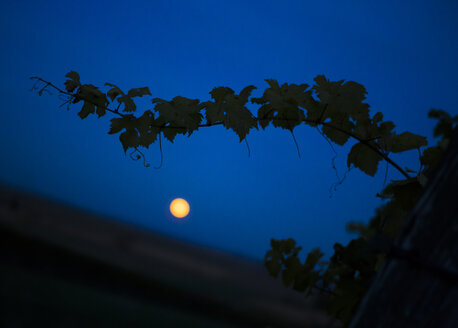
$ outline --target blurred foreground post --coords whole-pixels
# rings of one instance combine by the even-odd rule
[[[455,128],[453,138],[440,165],[429,182],[423,195],[412,211],[385,263],[372,284],[350,326],[351,328],[364,327],[402,328],[411,327],[448,327],[453,328],[458,326],[458,129]]]

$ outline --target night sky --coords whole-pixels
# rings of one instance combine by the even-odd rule
[[[312,83],[316,75],[323,74],[332,80],[352,80],[363,84],[368,91],[367,101],[372,113],[382,111],[385,119],[394,121],[398,132],[408,131],[427,136],[430,143],[436,143],[432,136],[433,120],[426,118],[430,108],[438,108],[458,114],[458,1],[91,1],[61,1],[2,1],[0,8],[0,87],[1,105],[0,152],[0,182],[49,197],[71,205],[180,239],[260,260],[269,246],[270,238],[295,238],[306,251],[319,246],[329,255],[335,241],[346,243],[352,236],[344,230],[348,221],[368,221],[381,201],[375,196],[384,185],[385,163],[380,164],[378,173],[373,179],[354,168],[330,198],[329,187],[338,180],[331,164],[333,153],[326,141],[313,128],[303,125],[294,130],[302,155],[299,160],[291,135],[287,131],[273,128],[250,132],[247,138],[251,149],[251,157],[235,133],[220,126],[201,129],[190,137],[178,136],[173,143],[163,142],[164,163],[161,169],[146,168],[125,156],[117,135],[108,135],[110,114],[98,119],[94,114],[82,121],[77,115],[81,105],[75,105],[68,111],[58,106],[62,103],[57,94],[40,96],[30,90],[33,84],[29,76],[38,76],[62,86],[69,70],[80,72],[82,82],[102,86],[106,82],[114,83],[126,91],[134,87],[149,86],[153,96],[169,100],[178,95],[203,101],[210,100],[209,92],[216,86],[227,86],[238,92],[248,84],[258,86],[251,96],[260,97],[267,84],[263,79],[272,78],[282,83]],[[172,220],[167,206],[176,196],[188,199],[192,210],[186,220]],[[392,159],[416,171],[419,167],[418,152],[412,151]],[[344,147],[335,147],[338,154],[336,164],[340,176],[346,171],[346,157],[352,142]],[[160,163],[160,154],[157,144],[144,153],[153,167]],[[138,114],[153,107],[144,97],[138,104]],[[389,168],[388,179],[401,179],[400,174]]]

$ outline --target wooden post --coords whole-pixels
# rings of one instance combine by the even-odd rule
[[[454,328],[458,327],[458,128],[455,127],[452,139],[441,163],[435,172],[424,193],[412,211],[384,265],[362,302],[349,327],[353,328],[380,327],[386,328],[409,327],[424,328],[429,327]]]

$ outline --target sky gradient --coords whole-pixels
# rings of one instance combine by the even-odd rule
[[[272,78],[282,83],[312,83],[316,75],[323,74],[332,80],[353,80],[366,86],[371,113],[380,111],[396,124],[398,132],[409,131],[426,136],[431,144],[434,122],[426,117],[430,108],[441,108],[453,114],[458,114],[458,3],[454,1],[172,1],[11,1],[0,4],[0,75],[1,112],[0,147],[0,182],[44,195],[78,207],[184,240],[256,259],[262,259],[272,237],[277,239],[292,237],[307,251],[320,246],[329,256],[334,242],[346,243],[352,236],[344,230],[348,221],[368,221],[381,201],[374,195],[383,188],[385,164],[380,164],[379,172],[373,179],[354,168],[330,199],[329,188],[337,180],[331,162],[333,154],[327,143],[314,129],[304,125],[294,130],[303,156],[299,159],[290,133],[272,127],[250,133],[247,138],[251,148],[251,157],[236,135],[220,126],[201,129],[190,137],[178,136],[173,143],[163,142],[164,162],[162,169],[146,168],[125,156],[117,135],[108,135],[110,114],[98,120],[94,114],[82,121],[77,115],[80,105],[65,110],[56,94],[39,96],[31,90],[30,76],[39,76],[63,87],[64,75],[71,70],[79,71],[82,82],[102,86],[107,81],[125,89],[148,86],[154,96],[169,100],[177,95],[207,101],[214,86],[227,86],[238,92],[248,84],[258,86],[251,96],[260,97],[267,84],[263,79]],[[168,210],[169,202],[176,197],[184,198],[192,205],[190,214],[185,221],[172,220]],[[418,170],[418,153],[392,157],[403,166]],[[346,171],[346,156],[351,146],[337,147],[337,167],[340,174]],[[159,147],[152,146],[145,154],[152,167],[160,162]],[[149,101],[138,101],[138,113],[153,107]],[[400,175],[390,168],[387,179],[401,179]]]

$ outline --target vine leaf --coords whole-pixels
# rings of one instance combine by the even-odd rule
[[[197,130],[204,116],[200,112],[203,106],[198,99],[190,99],[176,95],[170,102],[159,98],[154,98],[152,101],[155,105],[154,109],[159,115],[157,122],[164,126],[163,127],[162,131],[165,137],[172,143],[177,134],[181,134],[185,135],[187,133],[189,137],[193,131]]]
[[[134,88],[129,90],[127,94],[126,94],[117,86],[108,82],[104,85],[112,87],[107,93],[108,96],[113,102],[116,97],[119,104],[123,103],[124,105],[123,112],[136,112],[136,105],[132,98],[135,97],[141,97],[147,95],[152,95],[148,87]]]
[[[344,276],[339,283],[338,287],[334,289],[336,295],[330,297],[329,302],[327,308],[328,313],[337,316],[343,323],[348,325],[354,315],[358,305],[359,304],[367,289],[362,283],[353,279],[349,277]]]
[[[323,103],[328,104],[327,112],[327,116],[331,117],[340,113],[348,114],[355,122],[361,119],[369,119],[369,105],[363,102],[366,98],[367,91],[363,85],[353,81],[344,82],[344,80],[336,81],[330,81],[323,75],[319,75],[314,79],[315,83],[312,89],[316,92],[318,97]]]
[[[265,257],[265,261],[264,263],[266,268],[271,276],[276,277],[278,277],[282,267],[281,260],[281,253],[275,250],[271,250],[266,253]]]
[[[235,93],[231,88],[225,87],[217,87],[212,90],[210,94],[214,102],[210,101],[204,103],[206,109],[205,112],[207,123],[212,124],[220,121],[226,129],[231,129],[239,136],[240,142],[244,140],[251,128],[257,128],[257,122],[250,111],[245,106],[251,93],[256,87],[251,85],[244,88],[239,95],[235,95]]]
[[[282,272],[282,278],[283,284],[287,287],[288,287],[293,283],[297,276],[301,273],[302,269],[302,266],[298,257],[293,256],[289,256],[284,262],[285,269]]]
[[[119,132],[124,129],[128,130],[130,129],[134,129],[136,126],[135,122],[135,118],[131,113],[130,115],[126,115],[120,118],[115,118],[111,119],[111,123],[110,128],[108,134],[114,134]]]
[[[104,84],[107,86],[111,86],[112,88],[107,92],[107,96],[112,100],[110,101],[114,101],[114,99],[120,95],[124,95],[124,93],[120,88],[113,84],[107,82],[107,83]]]
[[[433,146],[433,147],[426,148],[420,158],[420,161],[423,166],[427,166],[432,168],[436,166],[440,161],[443,155],[444,150],[437,146]]]
[[[112,118],[109,134],[115,134],[120,132],[125,129],[125,131],[119,137],[125,152],[130,148],[134,148],[141,146],[148,148],[152,143],[156,141],[160,130],[157,126],[157,121],[151,111],[147,110],[143,115],[138,118],[131,114],[126,115],[120,118]]]
[[[322,132],[331,140],[335,143],[339,145],[344,145],[348,140],[350,136],[347,134],[337,130],[335,128],[327,126],[323,126],[322,128]],[[337,122],[335,120],[331,120],[330,122],[333,126],[337,126],[345,131],[352,131],[355,125],[350,121],[345,119]]]
[[[419,148],[427,145],[427,141],[425,137],[408,132],[404,132],[398,135],[393,134],[391,152],[397,153],[413,149]]]
[[[381,123],[378,128],[377,130],[377,134],[382,136],[386,136],[390,134],[393,129],[395,128],[395,124],[391,121],[386,121],[382,123]]]
[[[123,148],[126,153],[129,148],[135,148],[139,146],[140,145],[139,138],[137,131],[134,129],[129,129],[127,130],[121,134],[119,138],[122,144]]]
[[[133,97],[142,97],[147,95],[152,96],[152,95],[148,87],[142,87],[140,88],[133,88],[128,91],[127,96],[132,98]]]
[[[108,101],[106,95],[93,85],[89,84],[85,84],[80,86],[78,91],[73,102],[76,103],[82,100],[85,102],[82,109],[78,114],[82,119],[86,118],[89,114],[94,113],[96,107],[96,112],[99,118],[106,114],[106,106],[108,105]]]
[[[357,125],[367,128],[370,122],[369,115],[369,105],[363,102],[366,98],[367,92],[363,85],[352,81],[343,82],[344,80],[330,82],[324,75],[319,75],[314,79],[315,84],[312,88],[318,97],[325,106],[320,118],[322,122],[326,121],[331,125],[339,128],[350,133],[354,130]],[[343,133],[328,126],[323,126],[323,133],[331,140],[339,145],[345,144],[350,137],[348,133]]]
[[[352,164],[361,170],[365,173],[371,176],[375,175],[377,171],[379,161],[383,159],[380,155],[375,152],[366,145],[360,142],[352,147],[348,155],[347,160],[347,165],[349,168]]]
[[[156,141],[161,131],[158,127],[158,123],[154,116],[153,112],[146,110],[143,115],[139,117],[136,121],[137,127],[138,133],[139,131],[140,137],[139,144],[148,149],[150,145]]]
[[[121,134],[119,138],[123,147],[125,153],[129,148],[139,146],[139,138],[138,133],[136,130],[136,118],[131,114],[125,116],[121,118],[115,118],[111,119],[111,124],[110,129],[108,133],[113,134],[118,133],[125,129],[125,131]]]
[[[65,84],[66,91],[71,92],[72,92],[78,87],[81,85],[80,81],[80,77],[78,73],[74,71],[71,71],[64,76],[69,78],[69,80],[66,80],[64,84]]]
[[[305,259],[304,267],[305,269],[310,271],[310,270],[314,269],[318,262],[324,255],[324,253],[318,248],[311,250],[307,256],[306,261]]]
[[[452,139],[453,130],[454,126],[458,123],[458,114],[453,117],[448,113],[443,110],[437,109],[431,109],[428,114],[428,117],[437,119],[440,121],[436,125],[433,131],[435,137],[443,136],[448,139]]]
[[[78,116],[82,119],[86,118],[88,115],[95,112],[95,105],[89,102],[84,102],[82,108],[78,114]]]
[[[373,117],[372,119],[373,123],[378,123],[382,121],[383,119],[383,113],[379,112],[377,112]]]
[[[392,181],[381,193],[380,197],[385,198],[389,198],[393,199],[402,210],[408,210],[412,208],[415,204],[417,200],[421,195],[423,191],[423,188],[419,181],[417,177],[414,178],[396,181]]]
[[[126,112],[135,112],[136,110],[136,105],[132,98],[126,95],[124,95],[119,97],[118,96],[117,100],[119,103],[123,103],[124,105],[123,111]]]
[[[312,95],[312,91],[307,91],[306,96],[304,100],[300,105],[301,107],[306,108],[305,109],[307,116],[307,120],[305,123],[310,126],[315,127],[316,127],[318,123],[322,118],[322,114],[325,113],[326,109],[326,105],[319,101],[315,99]]]
[[[304,111],[299,107],[300,105],[305,106],[306,103],[311,101],[307,98],[311,95],[311,91],[306,91],[309,86],[305,84],[298,85],[285,83],[280,87],[277,81],[273,79],[266,79],[265,81],[271,86],[265,90],[262,97],[258,98],[252,98],[250,102],[262,105],[258,110],[258,120],[260,125],[264,130],[271,122],[274,127],[278,127],[292,131],[296,126],[302,123],[305,119]]]

